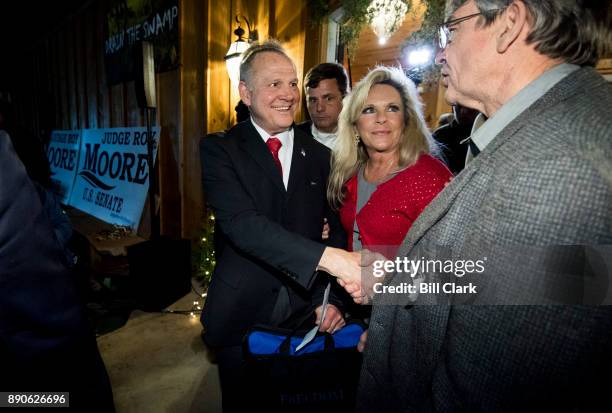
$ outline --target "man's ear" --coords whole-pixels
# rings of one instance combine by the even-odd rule
[[[240,97],[244,104],[248,105],[246,106],[251,106],[251,92],[244,81],[240,81],[238,86],[239,92]]]
[[[498,17],[500,29],[497,35],[496,44],[496,49],[498,53],[505,53],[510,46],[519,38],[523,30],[527,28],[528,24],[528,12],[524,2],[518,1],[510,4],[502,14]]]

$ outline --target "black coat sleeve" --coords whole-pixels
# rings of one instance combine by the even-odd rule
[[[320,280],[317,284],[317,290],[313,295],[313,301],[316,308],[322,301],[324,296],[324,292],[328,282],[332,283],[330,291],[329,303],[334,305],[344,312],[352,302],[352,297],[336,282],[336,278],[320,270],[319,276]],[[326,245],[337,248],[346,249],[347,245],[347,235],[341,223],[338,211],[333,210],[327,203],[326,210],[326,216],[330,229],[329,237],[326,241]]]
[[[12,148],[8,135],[0,130],[0,363],[2,370],[0,377],[0,389],[16,391],[70,391],[70,406],[83,411],[113,411],[112,393],[104,365],[98,351],[93,333],[89,328],[85,312],[72,279],[62,260],[63,255],[41,203],[37,192]]]

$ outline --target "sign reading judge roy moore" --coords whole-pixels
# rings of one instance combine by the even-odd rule
[[[51,170],[51,176],[54,192],[58,195],[58,199],[64,204],[68,204],[71,197],[75,172],[78,162],[81,143],[81,130],[52,131],[48,152],[48,158]]]
[[[138,226],[147,193],[149,172],[147,160],[147,133],[145,128],[113,128],[101,129],[83,130],[79,166],[73,188],[70,204],[107,222],[120,225],[126,225],[134,228]],[[153,159],[155,159],[160,128],[155,126],[152,130],[153,140]]]

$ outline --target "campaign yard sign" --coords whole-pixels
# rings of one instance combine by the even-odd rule
[[[70,201],[71,205],[108,223],[137,228],[147,195],[149,184],[149,178],[147,158],[147,128],[129,128],[84,129],[82,135],[81,153],[75,181]],[[154,127],[152,131],[154,153],[153,158],[155,160],[160,131],[160,127]]]
[[[79,154],[81,142],[81,130],[57,130],[52,131],[47,153],[51,171],[52,188],[61,203],[68,204],[72,191],[79,159]]]

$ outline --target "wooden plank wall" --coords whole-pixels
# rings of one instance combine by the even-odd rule
[[[206,114],[205,95],[205,80],[206,54],[208,35],[206,31],[207,11],[206,2],[198,0],[183,0],[179,5],[181,20],[180,28],[181,32],[180,40],[181,66],[179,81],[180,96],[176,96],[178,104],[179,124],[178,134],[181,138],[178,152],[180,161],[179,174],[179,185],[181,192],[181,235],[186,238],[195,238],[198,234],[201,224],[204,211],[201,184],[201,174],[199,152],[199,139],[205,135],[205,118]]]

